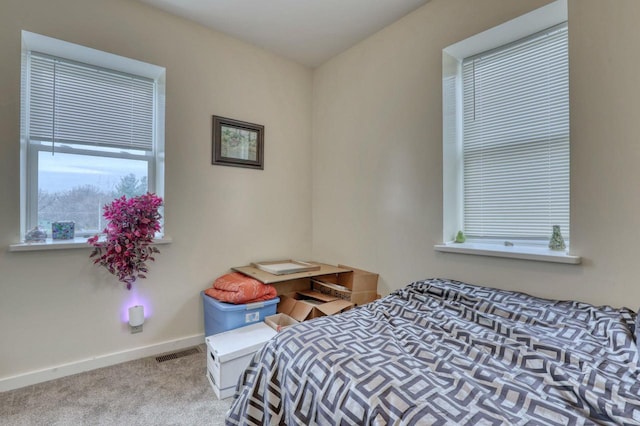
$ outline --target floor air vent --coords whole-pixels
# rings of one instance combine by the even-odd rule
[[[159,363],[179,358],[196,354],[201,352],[198,347],[191,348],[180,351],[159,356],[154,359]]]

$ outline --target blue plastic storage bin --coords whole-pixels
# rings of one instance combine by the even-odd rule
[[[215,334],[263,321],[266,316],[275,315],[276,309],[279,298],[272,299],[267,301],[247,304],[233,304],[221,302],[207,295],[202,290],[201,295],[203,300],[205,331],[205,336],[209,336]]]

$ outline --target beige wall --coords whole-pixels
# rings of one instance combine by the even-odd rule
[[[0,11],[0,248],[18,240],[20,33],[23,29],[167,67],[166,143],[167,147],[166,202],[167,232],[175,241],[164,247],[148,278],[131,293],[120,288],[110,276],[89,263],[89,249],[22,253],[0,252],[0,378],[203,333],[199,291],[231,266],[259,259],[294,256],[350,264],[381,273],[380,291],[386,293],[416,279],[439,276],[560,298],[571,298],[636,308],[640,303],[640,286],[634,282],[640,199],[633,185],[640,180],[639,157],[635,139],[640,130],[635,71],[638,64],[636,18],[640,13],[637,0],[569,0],[572,125],[572,246],[585,259],[581,267],[440,253],[432,249],[442,235],[441,48],[543,5],[547,0],[435,0],[320,67],[315,72],[235,40],[130,0],[1,0]],[[212,113],[266,125],[266,167],[263,172],[210,165],[210,122]],[[122,321],[124,309],[137,298],[146,300],[151,311],[142,334],[130,335]]]
[[[597,0],[569,0],[572,178],[571,188],[572,252],[583,256],[583,265],[575,266],[434,252],[433,245],[442,241],[442,174],[441,51],[447,46],[548,3],[544,0],[433,0],[421,8],[321,66],[314,73],[313,94],[313,257],[328,262],[342,262],[381,273],[382,293],[401,287],[413,280],[437,276],[528,292],[546,297],[578,299],[599,304],[625,305],[636,310],[640,304],[640,285],[637,280],[638,232],[640,222],[639,161],[640,107],[637,101],[640,92],[636,70],[640,64],[638,21],[640,3],[635,0],[604,2]]]
[[[140,3],[128,0],[4,0],[0,1],[0,209],[0,378],[203,333],[202,308],[198,293],[229,268],[252,261],[280,257],[309,258],[311,247],[310,175],[312,70]],[[162,246],[147,280],[142,280],[134,293],[123,290],[109,274],[89,262],[89,248],[48,252],[10,253],[5,249],[19,239],[19,106],[21,29],[166,67],[167,85],[166,118],[166,230],[174,243]],[[211,165],[211,117],[215,114],[265,125],[265,171]],[[145,299],[150,315],[141,334],[130,335],[122,320],[127,306],[138,299]]]

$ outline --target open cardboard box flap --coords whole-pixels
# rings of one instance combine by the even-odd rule
[[[350,308],[353,306],[353,303],[345,300],[338,300],[340,299],[325,303],[319,305],[315,308],[325,315],[332,315],[341,312]]]
[[[350,308],[354,305],[351,302],[343,300],[334,300],[329,302],[316,304],[317,303],[308,303],[303,300],[296,300],[295,295],[289,296],[283,294],[277,308],[277,312],[285,314],[300,322],[320,316],[331,315],[341,312]]]
[[[324,282],[316,279],[311,279],[313,292],[298,292],[305,295],[312,293],[314,294],[322,294],[328,297],[345,300],[352,302],[356,307],[376,300],[378,293],[375,291],[359,291],[355,292],[343,286],[333,283]]]
[[[290,313],[295,306],[297,302],[295,299],[289,296],[284,295],[280,297],[280,301],[277,305],[277,312],[279,313],[283,313],[288,315],[291,316]]]
[[[302,296],[305,297],[321,301],[322,302],[330,302],[338,299],[338,297],[332,295],[326,294],[316,291],[298,291],[297,293]]]
[[[305,303],[301,303],[293,297],[289,296],[282,296],[280,302],[277,307],[277,312],[285,314],[293,318],[298,321],[302,322],[310,316],[315,306]]]

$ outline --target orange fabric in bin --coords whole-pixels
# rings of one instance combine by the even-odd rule
[[[237,272],[233,272],[222,276],[215,280],[212,287],[205,290],[205,294],[218,300],[224,302],[236,304],[243,304],[269,300],[277,297],[277,291],[272,285],[264,284],[252,278]]]

